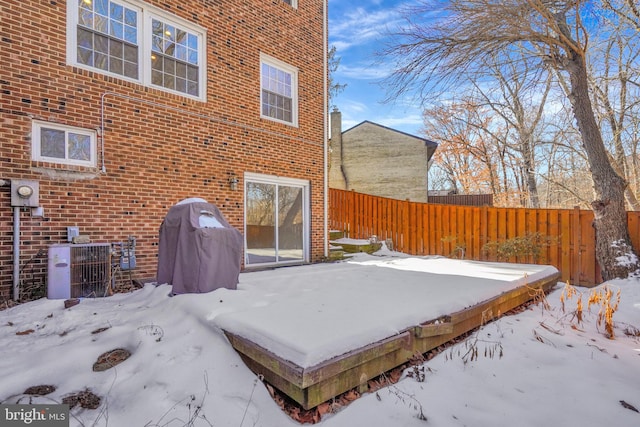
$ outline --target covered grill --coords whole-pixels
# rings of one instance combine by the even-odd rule
[[[157,278],[159,284],[167,283],[173,286],[173,294],[209,292],[222,287],[232,289],[237,288],[241,264],[243,241],[241,233],[230,225],[216,206],[201,199],[187,199],[170,208],[160,227]]]

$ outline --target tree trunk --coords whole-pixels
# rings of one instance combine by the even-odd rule
[[[522,148],[523,164],[529,203],[529,207],[536,208],[540,208],[537,185],[535,174],[535,162],[533,152],[533,135],[526,131],[521,137],[520,145]]]
[[[605,281],[615,278],[626,278],[632,272],[639,268],[638,259],[633,249],[628,231],[627,218],[625,207],[625,193],[626,183],[614,170],[609,160],[595,116],[589,96],[586,64],[583,57],[576,52],[572,52],[571,57],[567,58],[566,70],[570,77],[570,92],[569,97],[587,155],[594,183],[594,188],[597,200],[592,202],[595,217],[594,226],[596,230],[596,257],[601,268],[602,275]]]

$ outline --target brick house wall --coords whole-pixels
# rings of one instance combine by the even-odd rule
[[[125,242],[130,235],[137,237],[137,267],[133,275],[143,278],[155,278],[159,227],[169,208],[186,197],[201,197],[218,206],[231,224],[242,231],[244,219],[244,173],[251,173],[309,180],[310,262],[320,261],[324,253],[324,70],[324,0],[300,0],[297,8],[278,0],[226,1],[151,0],[130,2],[135,6],[155,8],[206,29],[206,99],[200,100],[67,63],[67,2],[59,0],[0,0],[0,180],[25,179],[39,180],[40,202],[45,216],[36,218],[30,208],[21,208],[21,281],[46,281],[46,250],[50,244],[67,242],[67,226],[78,226],[81,234],[89,236],[93,242]],[[97,132],[97,161],[95,167],[64,165],[32,159],[32,124],[34,120],[88,129]],[[261,117],[260,57],[263,53],[298,69],[298,126]],[[8,185],[0,187],[0,301],[12,297],[12,212]],[[237,190],[230,189],[229,177],[239,178]]]

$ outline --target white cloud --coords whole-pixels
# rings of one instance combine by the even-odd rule
[[[408,127],[419,128],[423,126],[423,120],[421,115],[417,114],[409,114],[411,115],[394,116],[386,116],[380,119],[376,122],[381,125],[400,130]],[[412,131],[411,133],[416,133]]]
[[[387,77],[391,71],[386,65],[369,65],[371,66],[363,65],[357,66],[341,65],[337,71],[337,76],[342,77],[351,78],[361,80],[381,79]]]
[[[330,44],[338,46],[339,42],[341,47],[337,50],[345,50],[351,47],[364,44],[382,38],[387,30],[393,27],[400,17],[398,8],[386,9],[371,12],[366,10],[362,7],[357,7],[341,15],[339,19],[329,19],[329,27],[331,38]]]

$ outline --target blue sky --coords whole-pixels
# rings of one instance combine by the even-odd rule
[[[347,85],[346,89],[333,100],[333,104],[337,106],[342,113],[343,123],[343,131],[365,120],[370,121],[418,136],[422,127],[421,111],[416,100],[400,99],[390,104],[383,103],[388,91],[379,83],[390,73],[391,63],[381,63],[375,52],[381,50],[389,40],[384,34],[403,23],[398,10],[404,2],[393,0],[362,0],[358,2],[347,2],[339,0],[329,0],[329,46],[337,46],[337,56],[341,58],[340,66],[334,77],[336,82]]]

